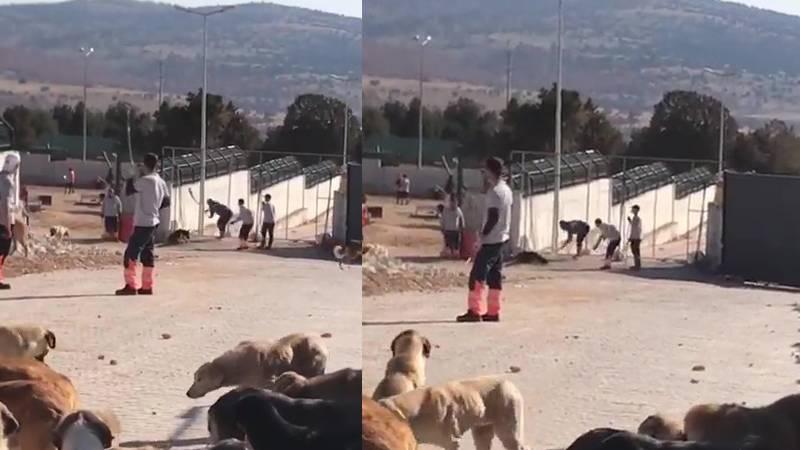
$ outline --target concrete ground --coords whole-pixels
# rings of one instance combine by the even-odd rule
[[[78,389],[83,407],[112,410],[120,417],[123,429],[122,444],[166,446],[166,440],[176,446],[203,445],[207,436],[205,410],[225,389],[197,401],[185,396],[196,368],[243,340],[276,338],[294,332],[332,333],[332,337],[326,340],[330,353],[328,368],[361,367],[361,321],[360,268],[355,266],[339,269],[335,262],[320,259],[316,249],[282,242],[271,252],[234,252],[235,238],[223,241],[207,240],[184,247],[164,248],[156,252],[165,257],[158,264],[157,295],[150,297],[115,297],[110,294],[122,285],[121,268],[93,271],[63,271],[10,279],[14,289],[0,295],[0,315],[5,323],[30,322],[50,327],[58,336],[58,345],[48,361],[54,368],[70,377]]]
[[[394,294],[364,299],[363,325],[364,391],[370,394],[382,376],[392,337],[410,327],[424,333],[435,344],[427,371],[429,385],[480,375],[503,374],[520,388],[526,401],[525,438],[532,449],[566,448],[578,435],[594,427],[611,426],[634,430],[647,415],[658,412],[680,419],[689,407],[702,402],[743,401],[756,406],[797,391],[799,372],[792,348],[800,345],[800,321],[796,304],[800,299],[796,293],[719,284],[681,267],[645,260],[646,270],[632,275],[620,267],[609,273],[599,272],[600,258],[588,257],[576,262],[567,257],[547,266],[516,266],[508,269],[502,323],[456,324],[453,318],[465,310],[465,288],[430,294],[416,293]],[[468,434],[463,440],[463,449],[475,449]]]

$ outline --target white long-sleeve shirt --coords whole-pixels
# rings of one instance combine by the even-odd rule
[[[274,224],[276,221],[276,212],[275,208],[273,204],[269,202],[262,202],[262,216],[263,218],[262,223],[270,223]]]
[[[239,211],[234,221],[235,222],[241,221],[245,225],[254,225],[254,216],[252,211],[244,205],[239,205]]]

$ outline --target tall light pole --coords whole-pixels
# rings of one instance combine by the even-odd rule
[[[94,48],[90,48],[82,47],[80,50],[84,58],[83,90],[83,125],[82,160],[86,162],[87,156],[87,139],[88,127],[87,114],[88,106],[87,102],[88,78],[88,68],[89,58],[94,52]]]
[[[505,104],[507,108],[511,98],[510,91],[511,93],[511,82],[513,66],[513,49],[510,40],[507,45],[506,56],[507,56],[506,65],[506,100]]]
[[[419,95],[418,128],[418,166],[420,169],[423,165],[423,87],[424,65],[424,48],[431,42],[432,38],[430,35],[424,37],[420,35],[416,35],[414,39],[419,45],[420,49],[419,72]]]
[[[724,169],[724,151],[725,117],[725,105],[720,97],[720,116],[719,137],[718,160],[718,172],[719,176],[722,176]],[[734,72],[704,68],[704,72],[720,77],[722,79],[731,78],[737,74]]]
[[[203,80],[202,95],[201,118],[201,158],[199,196],[198,221],[198,233],[201,237],[204,231],[205,207],[205,192],[206,170],[207,144],[207,36],[207,22],[209,17],[215,15],[225,12],[236,7],[231,5],[214,9],[193,9],[176,6],[174,7],[179,11],[200,16],[203,18]]]
[[[343,135],[342,167],[344,168],[347,166],[348,158],[348,143],[349,123],[349,119],[350,111],[347,103],[343,101],[344,126]],[[346,82],[352,80],[348,77],[344,77],[333,74],[328,74],[329,78],[333,80],[338,81]]]
[[[555,125],[555,167],[553,215],[552,232],[552,249],[553,253],[557,253],[560,207],[561,167],[562,139],[562,92],[563,60],[563,0],[558,0],[558,22],[557,67],[556,102]]]

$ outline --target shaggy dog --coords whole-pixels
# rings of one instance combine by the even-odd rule
[[[390,346],[392,357],[387,364],[384,377],[377,387],[373,394],[373,398],[377,400],[410,391],[424,386],[426,377],[426,361],[430,356],[432,346],[429,340],[414,330],[406,330],[395,337]]]
[[[27,358],[32,358],[42,362],[51,349],[55,349],[56,345],[56,336],[52,331],[38,326],[0,326],[0,356]]]
[[[236,402],[234,415],[237,423],[245,431],[246,441],[253,450],[277,450],[292,449],[315,450],[361,450],[361,407],[358,401],[337,402],[324,400],[292,399],[283,395],[266,391],[248,394]]]
[[[49,229],[50,237],[55,239],[62,240],[70,237],[70,233],[68,228],[63,226],[54,226]]]
[[[40,380],[38,381],[12,381],[0,383],[0,401],[7,406],[19,423],[19,430],[14,439],[21,450],[46,450],[52,448],[52,437],[61,418],[73,411],[71,400],[51,384]],[[10,446],[15,449],[15,444]]]
[[[408,423],[369,397],[362,396],[362,450],[416,450],[417,442]]]
[[[103,450],[112,447],[116,433],[112,429],[113,425],[97,415],[89,411],[82,410],[68,414],[59,423],[53,433],[53,445],[59,450]]]
[[[686,440],[686,435],[681,428],[681,425],[674,421],[666,418],[660,415],[650,415],[639,425],[637,433],[648,436],[656,439],[668,441],[679,441]]]
[[[189,243],[191,238],[189,230],[179,229],[174,231],[169,235],[167,240],[167,244],[172,245],[177,245]]]
[[[0,450],[7,450],[9,441],[13,435],[15,435],[19,429],[19,423],[15,417],[11,412],[4,404],[0,403]]]
[[[223,354],[215,359],[200,366],[195,373],[193,383],[186,395],[190,398],[197,399],[214,390],[229,386],[271,387],[277,377],[286,371],[293,371],[305,377],[313,377],[324,373],[327,360],[328,352],[320,336],[305,334],[293,334],[284,337],[274,343],[246,341],[239,344],[233,349]]]
[[[610,428],[599,428],[590,431],[581,436],[566,449],[569,450],[772,450],[758,438],[749,437],[736,444],[714,444],[706,442],[676,441],[663,441],[639,434]]]
[[[335,400],[356,400],[361,396],[362,388],[362,371],[348,368],[310,378],[306,378],[301,375],[291,371],[283,373],[276,379],[274,389],[275,391],[294,398],[301,398]]]
[[[521,394],[513,383],[495,376],[454,381],[440,386],[425,387],[384,399],[379,402],[401,418],[408,421],[419,444],[433,444],[448,450],[458,450],[459,440],[467,431],[471,431],[477,450],[490,450],[494,436],[498,438],[507,450],[525,450],[523,434],[524,426],[524,402]]]

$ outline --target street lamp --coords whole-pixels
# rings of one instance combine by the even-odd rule
[[[419,77],[419,110],[418,114],[419,118],[418,127],[418,167],[421,168],[423,164],[423,86],[424,64],[424,48],[431,42],[432,38],[430,35],[424,37],[420,35],[415,35],[414,40],[420,45]]]
[[[206,118],[207,114],[207,23],[208,17],[226,12],[231,9],[235,8],[235,6],[226,6],[214,9],[193,9],[181,7],[176,5],[175,8],[179,11],[203,17],[203,82],[202,95],[201,118],[201,158],[199,196],[198,225],[198,235],[203,236],[205,214],[204,210],[205,200],[205,190],[207,146],[207,122]]]
[[[718,162],[718,172],[721,177],[724,170],[724,144],[725,122],[725,108],[721,98],[720,99],[720,116],[719,139]],[[704,72],[713,75],[717,76],[723,79],[730,78],[737,74],[734,72],[704,68]]]
[[[342,163],[342,168],[346,167],[348,160],[348,143],[349,121],[349,108],[346,102],[343,101],[344,106],[343,110],[344,118],[343,144]],[[345,77],[339,76],[335,74],[329,74],[329,78],[333,80],[346,82],[351,80],[349,77]]]
[[[87,102],[88,76],[88,68],[89,58],[94,52],[94,48],[81,47],[80,51],[84,57],[84,66],[83,89],[83,125],[82,160],[86,162],[87,156],[87,133],[88,129],[87,120],[87,112],[88,106]]]
[[[553,253],[557,253],[558,243],[560,205],[561,169],[562,137],[562,88],[563,66],[563,0],[558,0],[558,21],[557,66],[556,104],[555,131],[555,165],[553,217],[551,242]]]

